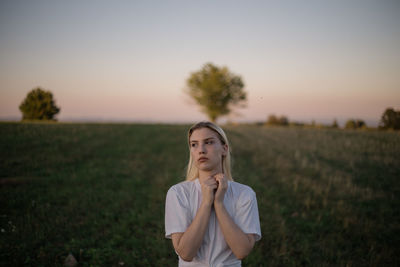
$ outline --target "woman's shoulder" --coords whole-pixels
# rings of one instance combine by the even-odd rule
[[[183,194],[189,193],[195,189],[196,185],[195,179],[194,181],[183,181],[171,186],[168,191],[169,192],[173,191],[174,192],[180,194],[185,193]]]
[[[232,190],[233,194],[241,198],[251,198],[256,196],[254,195],[256,195],[254,191],[250,186],[234,181],[230,181],[230,183]]]

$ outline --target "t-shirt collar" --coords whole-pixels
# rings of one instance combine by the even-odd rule
[[[197,189],[201,191],[201,186],[199,180],[199,178],[196,178],[194,182],[195,182],[195,185]]]

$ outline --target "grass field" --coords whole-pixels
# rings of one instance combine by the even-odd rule
[[[81,266],[177,266],[177,258],[170,241],[164,238],[164,201],[168,188],[183,179],[188,157],[186,138],[187,125],[16,123],[0,123],[0,202],[0,266],[61,266],[69,253],[73,254]],[[263,237],[243,262],[243,266],[400,266],[400,134],[395,132],[329,130],[290,128],[268,128],[252,126],[226,126],[226,131],[233,148],[233,172],[235,180],[251,186],[257,195]]]

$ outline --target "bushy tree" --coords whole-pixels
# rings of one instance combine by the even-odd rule
[[[29,92],[26,97],[20,105],[19,108],[23,115],[22,120],[55,120],[54,116],[60,112],[60,108],[56,106],[52,93],[44,90],[38,87]]]
[[[345,124],[345,128],[348,129],[355,129],[356,127],[356,125],[355,120],[351,119],[349,120],[347,120]]]
[[[367,127],[365,122],[362,120],[359,119],[355,121],[356,125],[356,128],[359,128],[357,129],[361,128],[365,128]]]
[[[271,114],[270,116],[269,114],[266,124],[269,125],[277,125],[279,124],[279,120],[278,117],[273,114]]]
[[[346,130],[347,129],[358,129],[365,128],[367,127],[364,121],[359,119],[356,120],[352,119],[348,119],[345,125]]]
[[[227,67],[220,67],[216,66],[211,63],[207,63],[199,71],[191,73],[190,77],[187,80],[187,92],[201,107],[203,112],[208,116],[211,121],[215,121],[218,117],[229,114],[232,110],[232,106],[239,106],[239,104],[245,102],[246,98],[246,92],[243,90],[244,84],[241,77],[230,72]]]
[[[382,114],[380,123],[379,127],[383,129],[392,129],[396,130],[400,129],[400,111],[396,111],[392,108],[387,108],[383,114]]]
[[[269,114],[266,124],[269,125],[276,125],[285,126],[289,125],[289,119],[285,116],[278,117],[273,114],[271,114],[270,116]]]
[[[279,119],[279,125],[285,126],[289,125],[289,121],[287,117],[285,116],[281,116]]]

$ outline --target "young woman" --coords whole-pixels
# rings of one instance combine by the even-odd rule
[[[254,192],[250,187],[233,181],[230,168],[230,149],[227,137],[221,128],[211,122],[201,122],[194,125],[189,129],[188,136],[190,155],[186,180],[169,188],[166,198],[165,217],[166,237],[172,239],[173,246],[179,257],[179,266],[241,266],[241,259],[245,258],[251,251],[255,242],[261,238],[261,234],[256,196]]]

